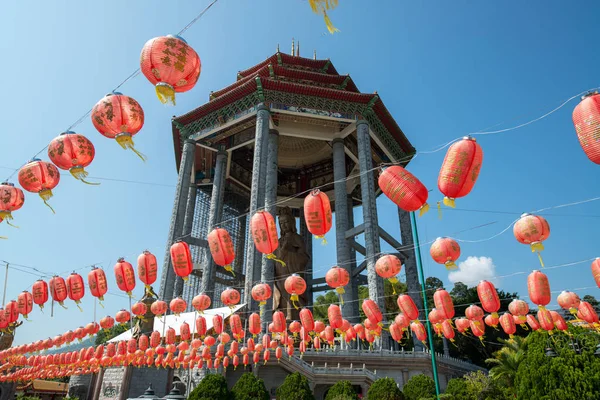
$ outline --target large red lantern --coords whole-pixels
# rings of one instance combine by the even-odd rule
[[[384,168],[378,179],[378,184],[383,193],[400,208],[408,212],[420,210],[419,216],[421,216],[429,210],[429,205],[427,204],[428,194],[427,188],[411,173],[400,166],[392,166]]]
[[[24,203],[24,195],[22,190],[14,186],[14,184],[6,182],[0,183],[0,220],[6,220],[8,225],[12,219],[12,211],[16,211],[22,207]]]
[[[439,288],[441,289],[437,289],[433,296],[435,307],[442,316],[446,319],[452,319],[455,314],[453,302],[451,297],[449,293],[444,289]]]
[[[401,272],[402,264],[399,258],[393,255],[386,255],[379,258],[376,263],[375,268],[376,272],[381,278],[386,279],[392,284],[393,294],[396,294],[396,290],[394,285],[398,282],[397,275]]]
[[[169,102],[175,105],[175,93],[185,92],[191,90],[195,85],[200,75],[201,69],[201,62],[199,56],[187,43],[182,37],[172,35],[153,38],[146,42],[141,53],[140,68],[145,77],[155,86],[157,95],[159,99],[163,104]]]
[[[220,228],[215,228],[208,234],[207,239],[210,251],[214,261],[218,265],[223,267],[226,271],[231,272],[233,276],[235,276],[231,264],[235,259],[235,252],[233,242],[227,230]]]
[[[529,312],[529,307],[527,303],[525,301],[517,299],[513,299],[509,304],[508,309],[510,313],[514,316],[526,316]]]
[[[35,282],[32,287],[33,302],[41,308],[39,309],[43,309],[44,305],[48,300],[48,286],[45,281],[40,279]]]
[[[69,299],[75,302],[80,311],[83,311],[80,306],[81,298],[83,298],[85,291],[84,282],[82,276],[74,272],[67,277],[66,281],[67,291]]]
[[[299,308],[297,304],[299,300],[299,296],[303,294],[306,290],[307,286],[305,281],[302,277],[297,274],[291,274],[284,282],[284,287],[287,292],[291,295],[290,299],[297,310]]]
[[[202,314],[203,314],[203,311],[209,308],[211,304],[211,300],[209,296],[203,293],[201,293],[193,298],[192,301],[192,306]]]
[[[124,149],[130,149],[143,160],[145,160],[145,156],[134,148],[133,136],[139,132],[143,126],[144,122],[144,113],[142,108],[138,102],[134,99],[117,92],[108,94],[95,105],[92,110],[91,117],[94,127],[104,136],[110,139],[115,139],[120,146]]]
[[[484,317],[484,313],[483,309],[476,305],[470,305],[465,311],[465,316],[471,321],[479,321],[483,319]]]
[[[180,241],[173,244],[170,249],[170,253],[174,271],[180,277],[186,282],[193,269],[193,264],[189,247],[187,243]]]
[[[328,286],[335,289],[338,294],[341,295],[345,293],[344,287],[349,283],[350,279],[349,273],[346,269],[334,266],[326,273],[325,280]],[[343,302],[343,300],[340,296],[341,301]]]
[[[314,331],[315,327],[315,323],[313,315],[310,309],[306,308],[304,308],[299,312],[300,319],[302,326],[307,333],[312,332]]]
[[[135,278],[135,274],[132,265],[123,258],[119,258],[116,263],[114,267],[114,271],[117,284],[119,289],[127,293],[130,298],[131,296],[136,284]]]
[[[277,231],[274,218],[268,211],[258,211],[251,217],[251,229],[253,240],[258,251],[266,255],[267,258],[279,262],[284,266],[286,264],[282,261],[277,259],[273,253],[278,248],[279,244],[277,235]]]
[[[591,266],[592,274],[597,285],[600,289],[600,258],[596,258],[592,263]]]
[[[482,280],[477,287],[477,292],[483,308],[487,312],[493,314],[494,317],[498,317],[497,312],[500,308],[500,300],[497,291],[495,287],[490,281]]]
[[[24,291],[18,295],[17,302],[17,309],[19,314],[23,315],[24,318],[27,319],[33,308],[33,297],[31,293],[27,291]]]
[[[143,282],[148,290],[152,284],[156,281],[157,277],[157,261],[155,256],[150,252],[146,250],[138,256],[137,262],[138,278]]]
[[[93,160],[95,155],[95,150],[91,141],[84,136],[71,131],[67,131],[51,141],[48,147],[48,155],[51,161],[59,168],[65,170],[69,170],[73,177],[87,184],[93,184],[85,180],[89,173],[85,171],[85,167],[89,166]]]
[[[591,92],[582,97],[582,101],[575,107],[572,117],[579,142],[585,153],[590,160],[596,164],[600,164],[600,95],[596,92]]]
[[[568,310],[571,314],[576,316],[578,307],[580,302],[578,295],[572,292],[568,291],[562,291],[557,298],[557,302],[563,309]]]
[[[549,282],[547,276],[543,273],[535,269],[528,277],[527,282],[529,297],[532,302],[542,308],[549,304],[551,300],[551,294]]]
[[[405,294],[401,294],[397,299],[397,303],[399,307],[402,312],[409,320],[413,321],[418,320],[419,316],[419,311],[414,302],[410,296]]]
[[[231,308],[232,308],[240,302],[241,297],[240,292],[235,289],[229,287],[221,293],[221,302],[225,305]]]
[[[93,296],[98,298],[100,302],[104,300],[104,296],[107,292],[107,281],[105,273],[103,270],[96,267],[93,267],[91,271],[88,274],[88,286],[92,295]]]
[[[62,277],[55,276],[50,279],[49,284],[50,293],[53,300],[59,303],[59,305],[66,309],[64,305],[64,301],[67,297],[67,289],[65,281]]]
[[[521,215],[520,219],[515,224],[513,227],[513,232],[516,239],[521,243],[530,245],[531,251],[537,253],[541,266],[544,267],[544,264],[540,252],[544,250],[544,246],[542,242],[548,238],[550,234],[550,230],[549,225],[545,218],[538,216],[525,213]]]
[[[469,136],[462,139],[450,146],[447,152],[440,171],[438,179],[438,187],[441,193],[445,196],[443,201],[445,206],[455,207],[455,199],[468,195],[474,186],[479,174],[483,158],[483,153],[481,148],[474,138]]]
[[[430,248],[430,254],[434,261],[439,264],[444,264],[447,270],[457,269],[455,262],[460,256],[460,246],[454,239],[446,237],[441,237],[436,239]]]
[[[272,296],[272,290],[269,284],[265,283],[259,283],[252,288],[251,295],[255,301],[259,302],[259,306],[266,305],[266,301]]]
[[[56,166],[48,162],[45,162],[34,158],[29,163],[19,169],[18,180],[23,189],[32,193],[38,193],[46,205],[54,212],[53,208],[46,202],[53,196],[52,189],[56,187],[60,180],[60,173]]]
[[[324,193],[317,189],[312,191],[304,200],[304,217],[308,231],[318,239],[323,239],[323,243],[326,243],[324,236],[332,228],[332,215],[329,197]]]

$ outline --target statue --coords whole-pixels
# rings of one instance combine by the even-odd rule
[[[141,300],[147,307],[147,311],[145,315],[141,318],[137,318],[132,330],[132,337],[137,339],[143,334],[150,334],[154,329],[154,315],[151,310],[151,305],[156,301],[158,296],[154,292],[152,287],[146,287],[143,298]]]
[[[306,266],[310,258],[306,250],[306,247],[302,237],[297,233],[295,216],[294,218],[289,207],[285,207],[280,211],[279,218],[279,223],[281,236],[279,239],[279,245],[275,252],[277,258],[285,262],[286,266],[284,266],[280,263],[275,262],[274,273],[274,279],[273,310],[279,310],[283,312],[287,320],[299,320],[299,310],[296,310],[290,299],[290,295],[285,290],[284,283],[286,278],[295,273],[305,279]],[[299,297],[298,303],[300,308],[307,304],[306,293]]]
[[[1,335],[0,336],[0,351],[5,350],[11,347],[14,340],[14,335],[16,328],[22,325],[24,323],[21,321],[12,323],[6,328],[0,330]]]

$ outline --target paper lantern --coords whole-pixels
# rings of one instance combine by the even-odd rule
[[[434,309],[431,309],[428,315],[428,318],[431,323],[432,324],[438,328],[441,323],[445,320],[442,314],[438,312],[437,308],[432,308]]]
[[[136,282],[133,267],[130,263],[125,261],[124,258],[119,258],[117,262],[114,267],[114,271],[117,284],[120,290],[126,292],[129,297],[132,297],[132,292],[136,286]]]
[[[13,219],[12,212],[19,210],[23,206],[24,202],[24,195],[22,190],[14,186],[14,184],[8,182],[4,182],[0,184],[0,220],[6,220],[7,224],[13,225],[9,221]]]
[[[478,321],[483,319],[484,317],[484,313],[483,309],[476,305],[470,305],[465,311],[465,316],[471,321]]]
[[[596,258],[592,263],[591,266],[592,274],[597,285],[600,289],[600,258]]]
[[[195,321],[195,324],[196,332],[200,337],[204,337],[206,333],[207,329],[207,325],[206,320],[203,316],[198,316]]]
[[[318,334],[322,332],[325,328],[325,324],[321,321],[315,321],[314,332]]]
[[[543,308],[550,303],[551,299],[551,294],[549,282],[547,276],[543,273],[537,270],[535,270],[528,276],[527,281],[528,291],[530,300],[541,308]]]
[[[396,294],[396,290],[394,285],[398,282],[397,275],[401,272],[402,264],[399,258],[393,255],[386,255],[379,258],[376,263],[375,268],[377,275],[384,279],[388,279],[388,280],[392,285],[393,290],[393,294]]]
[[[285,263],[282,261],[277,259],[273,253],[278,248],[279,244],[277,235],[277,231],[274,218],[268,211],[258,211],[251,217],[251,230],[254,243],[258,251],[266,255],[267,259],[271,259],[281,263],[285,267]]]
[[[395,323],[402,329],[405,330],[410,326],[410,321],[404,314],[400,313],[395,317],[394,322]]]
[[[203,293],[201,293],[193,298],[192,301],[192,306],[198,311],[202,314],[203,314],[204,310],[208,309],[211,305],[211,300],[209,296]]]
[[[509,304],[508,309],[511,314],[515,316],[526,316],[529,312],[529,307],[527,303],[525,301],[517,299],[513,299]]]
[[[105,273],[103,270],[92,266],[92,270],[88,274],[88,286],[92,295],[93,296],[99,299],[100,303],[104,300],[104,296],[107,292],[107,281]]]
[[[478,297],[482,305],[482,307],[486,312],[491,313],[497,318],[497,312],[500,308],[500,300],[497,291],[495,287],[490,281],[482,280],[477,287],[477,291]]]
[[[299,296],[303,294],[306,290],[307,285],[305,281],[302,277],[297,274],[291,274],[284,282],[284,287],[286,291],[291,295],[290,299],[297,310],[299,308],[297,304],[299,300]]]
[[[346,269],[334,266],[327,272],[325,276],[325,280],[328,286],[334,289],[340,296],[341,301],[343,302],[341,295],[345,293],[344,287],[349,283],[350,279],[349,273]]]
[[[384,168],[378,179],[378,184],[383,193],[400,208],[410,212],[419,210],[419,216],[421,216],[429,210],[429,206],[427,203],[428,195],[428,191],[424,185],[411,173],[402,167],[397,165]]]
[[[49,284],[49,288],[52,299],[57,302],[64,308],[66,308],[64,305],[64,301],[67,297],[67,289],[65,281],[62,277],[55,276],[50,279]]]
[[[438,288],[433,296],[435,307],[438,311],[443,317],[445,319],[451,319],[454,317],[455,313],[453,301],[449,293],[444,289]]]
[[[550,311],[545,308],[540,308],[537,313],[537,319],[542,329],[543,329],[547,331],[552,331],[554,328],[554,321],[550,312]]]
[[[27,291],[23,291],[18,295],[17,302],[17,310],[19,314],[23,315],[24,318],[27,319],[33,308],[33,297],[31,293]]]
[[[234,277],[235,275],[231,265],[235,259],[235,252],[233,242],[227,230],[220,228],[215,228],[208,234],[207,239],[210,251],[214,261],[218,265],[223,267],[226,271],[231,272]]]
[[[170,249],[171,260],[172,262],[173,268],[177,276],[181,277],[186,282],[193,269],[193,264],[189,247],[187,243],[180,241],[173,244]]]
[[[115,319],[119,324],[124,325],[131,320],[131,316],[130,312],[124,309],[123,309],[116,313],[115,318]]]
[[[216,334],[221,334],[224,328],[224,320],[222,316],[218,314],[217,314],[212,317],[213,329],[214,329]]]
[[[148,310],[148,308],[146,304],[140,301],[133,304],[131,308],[131,312],[138,317],[143,318],[145,318],[144,317]]]
[[[473,335],[476,337],[478,337],[481,342],[483,342],[485,333],[485,324],[480,321],[482,320],[476,320],[472,321],[469,321],[469,326]]]
[[[540,329],[540,327],[539,323],[535,317],[533,315],[529,314],[526,317],[526,319],[527,323],[532,331],[536,331],[536,330]]]
[[[409,320],[413,321],[418,320],[419,316],[419,311],[411,297],[408,295],[402,294],[397,298],[397,303],[399,307],[402,312]]]
[[[138,276],[141,282],[144,283],[146,288],[149,289],[152,284],[156,281],[157,277],[157,261],[155,256],[149,251],[145,250],[143,253],[138,256],[137,261],[137,266]]]
[[[578,308],[578,318],[583,320],[590,324],[595,325],[599,323],[599,318],[596,312],[589,302],[584,301],[580,301]],[[541,320],[540,323],[541,325]]]
[[[169,102],[175,105],[175,93],[185,92],[191,90],[195,85],[200,75],[201,69],[201,62],[199,56],[187,43],[183,38],[173,35],[168,35],[154,38],[146,42],[141,53],[140,64],[140,68],[145,77],[155,86],[157,95],[159,99],[163,104]]]
[[[73,272],[67,277],[66,282],[67,291],[69,299],[75,302],[80,311],[83,311],[79,304],[80,304],[83,297],[85,293],[85,288],[83,278],[77,273]]]
[[[452,342],[454,342],[455,333],[450,321],[446,319],[441,323],[441,327],[442,333],[444,337]]]
[[[323,236],[332,228],[332,215],[329,197],[324,193],[317,189],[305,197],[304,204],[304,214],[307,230],[318,239],[323,239],[323,244],[327,243]]]
[[[19,169],[18,176],[19,182],[23,189],[32,193],[38,193],[46,205],[54,212],[48,201],[53,195],[52,191],[58,184],[60,180],[60,173],[56,166],[50,163],[35,158]]]
[[[187,306],[186,301],[179,297],[176,298],[172,299],[169,305],[170,310],[176,315],[178,315],[186,311]]]
[[[425,328],[423,324],[418,321],[413,321],[410,326],[411,330],[417,339],[421,341],[421,342],[425,342],[427,339],[427,333]]]
[[[252,287],[251,294],[255,301],[259,302],[259,306],[263,306],[266,305],[266,301],[272,296],[272,290],[270,285],[266,283],[260,283]]]
[[[114,326],[115,320],[110,316],[105,316],[107,317],[103,317],[100,321],[100,324],[101,328],[105,330],[105,331],[110,329]]]
[[[513,317],[514,316],[509,313],[505,313],[500,317],[499,321],[501,326],[505,333],[509,335],[512,339],[512,335],[516,332],[516,325]]]
[[[460,256],[460,246],[454,239],[446,237],[441,237],[436,239],[430,248],[430,254],[434,261],[439,264],[444,264],[447,270],[452,270],[457,269],[455,262]]]
[[[114,139],[125,150],[130,149],[143,160],[145,160],[145,156],[134,148],[133,136],[139,132],[144,124],[144,113],[142,108],[136,100],[123,94],[118,92],[108,94],[97,103],[92,109],[91,118],[94,126],[100,134],[110,139]]]
[[[240,302],[240,298],[241,298],[240,292],[235,289],[229,287],[221,293],[221,302],[225,305],[231,308],[232,308]]]
[[[234,335],[241,335],[243,330],[241,319],[239,315],[237,314],[232,314],[229,318],[229,323],[231,331]],[[233,342],[236,343],[236,348],[237,346],[237,342]]]
[[[35,282],[32,287],[32,292],[33,302],[41,308],[39,309],[43,309],[44,305],[48,300],[48,286],[45,281],[40,279]]]
[[[513,319],[516,325],[520,325],[523,329],[527,330],[528,329],[526,323],[527,323],[527,319],[526,315],[513,315]]]
[[[150,307],[151,311],[155,316],[160,318],[160,317],[166,313],[168,307],[166,303],[167,302],[165,302],[161,300],[156,300],[158,301],[153,302]]]
[[[572,314],[576,316],[578,307],[580,302],[578,295],[572,292],[568,291],[562,291],[557,298],[557,302],[563,309],[568,310]]]
[[[490,327],[496,328],[499,322],[499,317],[497,313],[493,314],[491,314],[487,315],[484,319],[484,323],[488,326],[492,326]]]
[[[341,314],[341,310],[339,306],[335,304],[331,304],[328,308],[328,316],[329,322],[333,329],[340,329],[343,323],[343,319]]]
[[[521,243],[530,245],[531,251],[537,253],[541,266],[545,267],[540,252],[544,250],[543,242],[550,236],[550,230],[548,222],[543,217],[525,213],[521,215],[520,219],[515,224],[513,227],[513,232],[516,239]]]
[[[315,323],[313,315],[310,309],[306,308],[302,308],[299,313],[300,321],[302,325],[302,326],[307,333],[309,332],[313,332],[315,328]]]
[[[50,159],[58,168],[69,171],[73,177],[87,184],[92,184],[97,185],[97,183],[91,183],[85,180],[89,173],[84,168],[90,165],[94,158],[95,154],[95,150],[91,141],[84,136],[71,131],[67,131],[51,141],[48,147],[48,155]]]
[[[554,324],[557,330],[562,331],[566,331],[568,330],[568,326],[565,320],[564,319],[558,312],[554,311],[550,311]]]
[[[375,325],[383,326],[382,325],[383,316],[379,307],[372,299],[365,299],[362,303],[362,309],[369,321]]]
[[[600,164],[600,97],[597,92],[592,92],[583,96],[581,101],[575,108],[573,112],[572,118],[579,142],[587,157],[596,164]]]
[[[273,314],[273,332],[276,333],[282,333],[286,331],[286,319],[284,314],[280,311],[275,311]]]
[[[455,207],[455,199],[463,197],[469,194],[474,186],[479,175],[483,157],[483,153],[481,148],[474,138],[467,136],[451,145],[447,152],[438,177],[438,187],[441,193],[445,196],[443,201],[445,206]]]

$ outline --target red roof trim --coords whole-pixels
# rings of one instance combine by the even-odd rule
[[[279,53],[279,55],[283,64],[303,66],[309,68],[316,70],[320,70],[324,73],[334,75],[339,75],[332,63],[328,60],[315,60],[307,58],[292,56],[285,53]],[[260,63],[248,69],[238,72],[238,76],[245,77],[252,74],[269,64],[278,65],[278,58],[276,53]],[[328,65],[326,70],[322,71],[326,65]]]
[[[277,55],[275,54],[262,62],[250,68],[243,71],[238,72],[238,75],[243,77],[247,77],[247,76],[252,74],[269,64],[277,64]]]

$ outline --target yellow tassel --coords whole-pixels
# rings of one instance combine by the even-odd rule
[[[170,85],[164,82],[160,82],[155,86],[156,94],[158,98],[161,103],[166,104],[170,103],[174,106],[176,104],[175,99],[175,89]]]
[[[42,199],[47,207],[49,207],[54,214],[55,214],[55,212],[53,208],[49,205],[47,201],[53,196],[52,191],[49,189],[43,189],[43,190],[39,192],[39,195]]]
[[[0,236],[0,239],[5,240],[9,239],[8,238],[3,236]]]
[[[297,294],[292,294],[290,298],[290,299],[292,302],[292,304],[297,311],[299,308],[297,304],[297,303],[299,300],[299,298]]]
[[[326,11],[323,10],[323,14],[325,23],[330,34],[334,34],[335,32],[339,32],[339,29],[335,28],[332,23],[326,12]]]
[[[438,219],[440,219],[441,221],[442,217],[441,203],[439,200],[437,203],[438,215]]]
[[[76,167],[72,167],[69,171],[74,178],[81,181],[82,182],[89,185],[100,185],[100,183],[95,183],[86,181],[85,179],[88,175],[88,172],[84,170],[84,168],[80,166],[74,166]]]
[[[345,292],[345,291],[343,287],[338,287],[335,289],[339,296],[341,306],[342,305],[344,305],[343,296],[342,296]]]
[[[231,265],[227,265],[223,267],[225,268],[224,269],[232,274],[233,277],[235,277],[235,274],[233,270]]]
[[[77,301],[76,304],[76,305],[80,311],[81,312],[83,312],[83,310],[79,303],[81,302]]]
[[[448,197],[444,197],[443,201],[444,205],[453,208],[455,208],[455,199],[453,198]]]
[[[321,244],[323,245],[327,245],[328,242],[327,241],[324,235],[317,235],[316,234],[315,239],[322,239],[322,240]]]
[[[133,151],[140,159],[145,162],[147,158],[144,154],[140,152],[135,149],[133,140],[131,134],[127,133],[120,133],[114,138],[117,142],[122,148],[126,150],[129,149]]]
[[[104,306],[102,302],[103,301],[99,301],[98,304],[102,307],[100,308],[104,308]]]
[[[9,221],[13,219],[12,215],[10,211],[0,211],[0,220],[5,220],[8,225],[15,228],[20,228],[12,223]]]
[[[65,309],[68,309],[64,304],[63,302],[59,302],[59,305]]]
[[[529,329],[527,325],[525,324],[520,324],[520,325],[522,328],[523,329],[526,331],[529,331]]]
[[[447,261],[445,264],[446,269],[449,270],[456,270],[458,268],[456,264],[452,261]]]
[[[430,207],[428,203],[425,203],[419,210],[419,217],[420,217],[429,211]]]
[[[279,263],[284,267],[286,267],[286,263],[284,261],[277,259],[275,255],[272,253],[266,255],[266,258],[270,260],[273,260]]]

